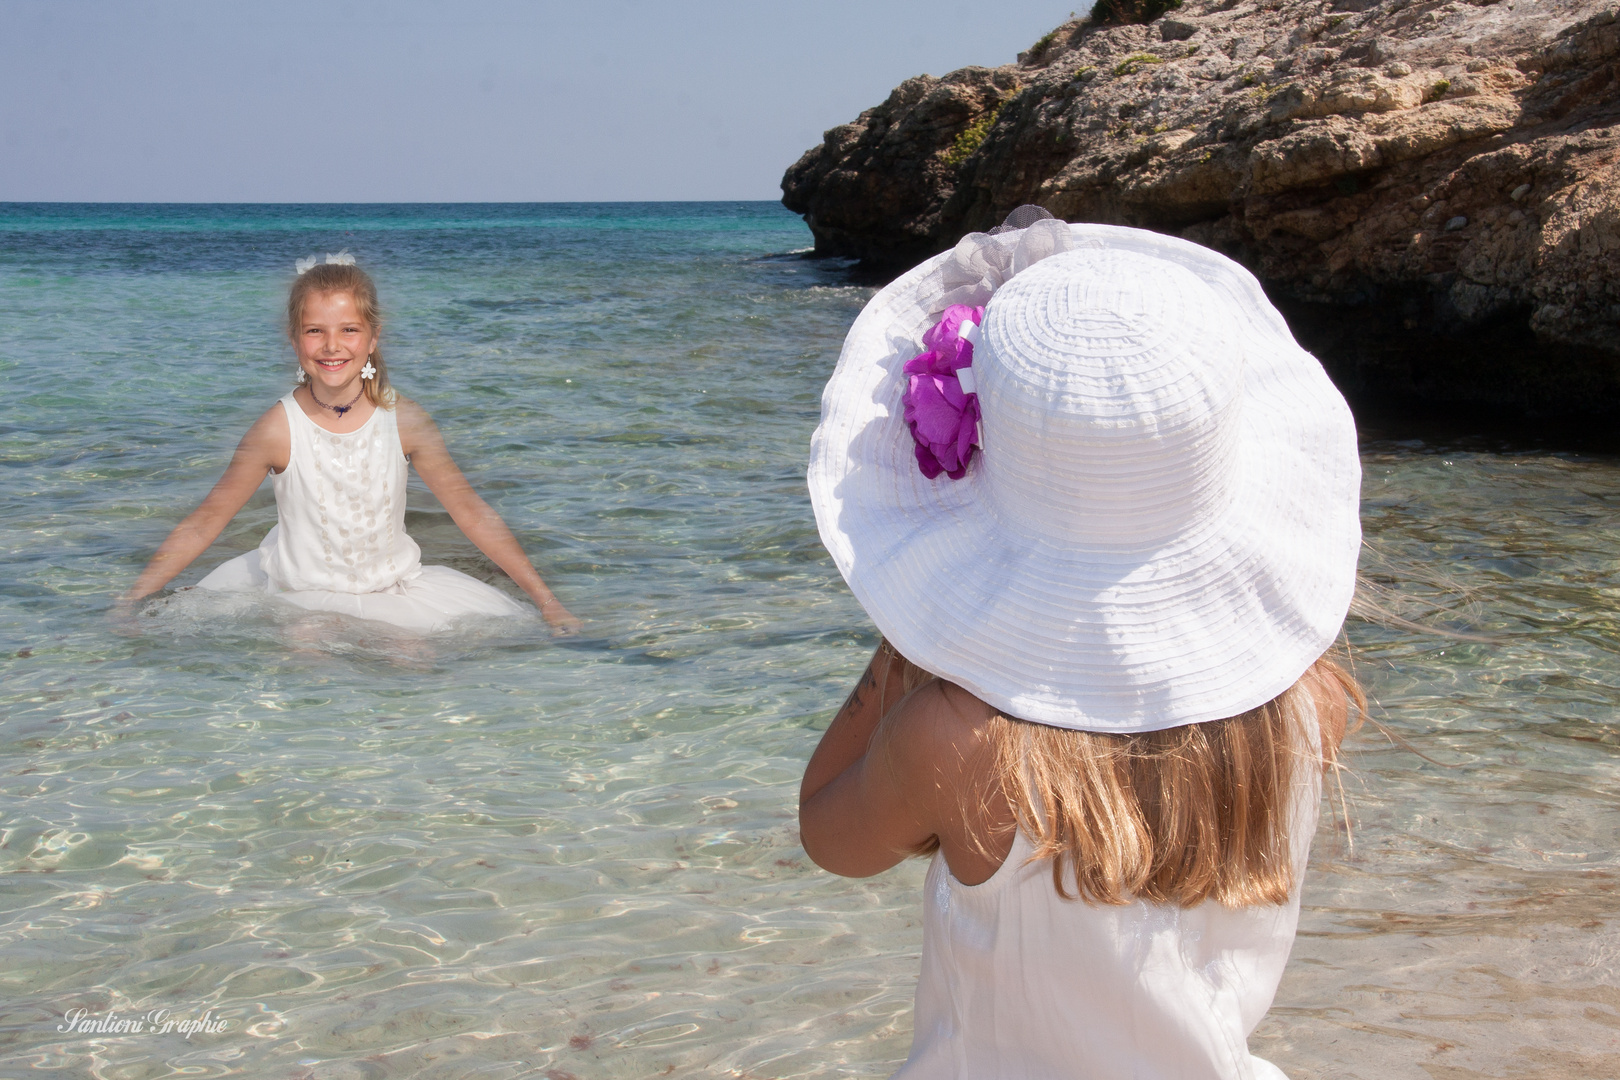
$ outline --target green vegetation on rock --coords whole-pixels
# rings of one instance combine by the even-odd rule
[[[1116,77],[1132,74],[1140,70],[1144,66],[1164,63],[1163,59],[1156,55],[1148,53],[1137,53],[1128,57],[1113,69],[1113,73]]]
[[[998,104],[971,123],[957,136],[952,146],[946,153],[944,159],[947,165],[955,166],[960,164],[975,152],[984,141],[997,119],[1002,106]]]

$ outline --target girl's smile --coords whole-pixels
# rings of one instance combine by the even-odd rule
[[[377,344],[378,336],[375,330],[361,318],[353,296],[349,292],[311,293],[303,303],[302,322],[294,341],[301,367],[309,377],[331,391],[343,390],[360,377],[361,368]]]

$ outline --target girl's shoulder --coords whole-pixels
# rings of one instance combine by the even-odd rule
[[[419,431],[432,425],[431,418],[425,409],[413,400],[396,393],[391,408],[402,435],[411,432]]]
[[[913,690],[885,717],[875,741],[880,741],[889,764],[902,784],[917,791],[958,792],[983,786],[988,778],[986,751],[990,744],[990,727],[998,715],[996,710],[965,689],[943,679],[934,679]],[[959,809],[953,798],[946,810]]]
[[[393,406],[400,441],[404,454],[416,461],[418,455],[425,452],[431,456],[443,451],[442,438],[427,411],[418,404],[402,395],[396,395]]]
[[[278,473],[286,468],[291,454],[291,429],[288,416],[282,401],[276,401],[250,427],[241,442],[240,452],[245,452],[273,471]]]
[[[287,402],[283,399],[272,404],[259,416],[250,429],[250,433],[257,431],[262,435],[277,434],[284,440],[290,438],[290,423],[287,410]],[[296,404],[290,407],[297,408]]]

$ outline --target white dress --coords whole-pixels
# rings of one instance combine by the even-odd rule
[[[1002,867],[981,885],[962,885],[937,853],[927,873],[924,903],[924,940],[911,1054],[892,1080],[1284,1080],[1282,1070],[1248,1051],[1247,1038],[1269,1009],[1290,952],[1299,916],[1299,891],[1319,810],[1320,772],[1310,755],[1299,762],[1289,813],[1296,887],[1286,904],[1232,909],[1210,901],[1190,908],[1143,902],[1108,907],[1061,899],[1053,886],[1050,861],[1027,863],[1034,847],[1020,830]]]
[[[290,430],[291,453],[287,467],[272,477],[279,519],[256,550],[222,564],[197,583],[199,588],[224,591],[263,591],[306,609],[341,613],[419,631],[433,631],[466,616],[520,616],[528,610],[498,589],[445,566],[422,566],[419,547],[404,530],[408,462],[401,447],[395,411],[379,408],[354,432],[339,435],[316,426],[290,394],[280,399]]]

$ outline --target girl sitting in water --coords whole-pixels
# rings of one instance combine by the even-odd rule
[[[207,549],[269,473],[276,496],[278,520],[256,550],[219,566],[197,584],[207,590],[260,590],[307,609],[337,612],[420,631],[435,630],[462,616],[518,614],[524,609],[503,592],[446,566],[422,566],[419,547],[404,531],[408,464],[415,469],[469,539],[525,591],[554,630],[575,631],[581,624],[548,589],[501,518],[467,484],[426,412],[391,389],[379,344],[381,313],[373,281],[344,252],[319,265],[302,259],[287,302],[287,327],[299,364],[298,385],[260,417],[243,438],[222,478],[198,507],[165,540],[125,598],[132,601],[157,591]]]
[[[853,326],[826,391],[808,478],[822,539],[885,639],[809,761],[800,796],[804,849],[826,870],[860,878],[930,851],[914,1041],[901,1078],[1280,1078],[1280,1070],[1249,1053],[1245,1040],[1269,1008],[1293,939],[1324,769],[1333,762],[1358,690],[1327,656],[1356,587],[1359,464],[1351,414],[1314,359],[1298,347],[1250,274],[1220,255],[1178,239],[1129,229],[1038,220],[1026,228],[972,236],[881,290]]]

